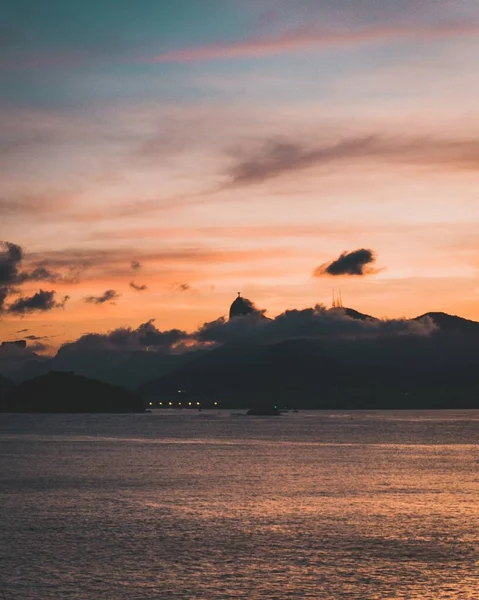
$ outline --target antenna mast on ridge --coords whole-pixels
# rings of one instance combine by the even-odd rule
[[[337,289],[333,288],[332,297],[332,307],[335,308],[343,308],[342,297],[341,291],[340,289],[336,290]]]

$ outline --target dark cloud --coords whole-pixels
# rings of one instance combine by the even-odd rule
[[[5,311],[7,298],[10,292],[9,288],[5,287],[0,287],[0,314]]]
[[[39,341],[29,345],[28,348],[31,352],[39,353],[47,351],[50,347],[49,345]]]
[[[18,314],[23,314],[38,311],[44,312],[49,311],[55,308],[62,308],[70,297],[64,296],[60,302],[55,301],[56,291],[47,291],[41,290],[30,297],[21,297],[13,303],[9,305],[8,310],[9,313]]]
[[[164,351],[168,352],[178,344],[190,337],[185,331],[176,329],[163,331],[159,330],[154,324],[154,318],[135,328],[119,328],[104,334],[99,334],[89,333],[82,336],[76,341],[63,345],[60,351],[63,353],[84,353],[100,351],[117,351],[140,350],[150,349],[156,351]]]
[[[140,325],[136,331],[140,345],[148,347],[171,346],[187,338],[189,336],[183,331],[178,329],[174,329],[162,332],[157,329],[154,324],[154,320],[151,320],[141,325]]]
[[[34,341],[38,341],[43,340],[50,339],[50,336],[43,336],[29,335],[24,337],[27,340]]]
[[[68,267],[65,273],[60,273],[53,270],[44,262],[40,264],[34,264],[32,268],[20,271],[20,268],[24,259],[24,252],[21,246],[10,242],[2,241],[0,244],[0,312],[4,311],[7,297],[14,294],[19,293],[19,289],[14,286],[29,282],[38,282],[42,281],[68,283],[78,283],[80,270],[76,266]]]
[[[242,151],[236,154],[235,161],[229,170],[228,175],[231,186],[241,186],[259,183],[283,174],[336,163],[359,161],[370,159],[382,161],[398,162],[415,166],[446,167],[465,169],[479,169],[479,141],[475,139],[444,139],[404,137],[390,137],[375,134],[348,138],[335,142],[318,143],[309,139],[293,140],[282,138],[268,140],[261,146],[248,153]]]
[[[18,245],[10,242],[2,241],[0,244],[0,287],[7,287],[14,284],[18,275],[18,269],[23,257],[23,249]]]
[[[383,320],[366,318],[363,320],[351,317],[342,309],[328,309],[318,305],[312,308],[286,311],[273,319],[266,319],[262,311],[256,311],[247,315],[228,320],[224,317],[208,322],[192,333],[177,329],[162,331],[157,328],[152,319],[134,328],[128,327],[115,329],[105,334],[88,333],[83,335],[75,341],[63,345],[59,351],[61,355],[70,353],[85,354],[100,352],[124,352],[144,350],[166,353],[178,353],[200,348],[208,348],[231,343],[269,344],[291,339],[310,339],[332,341],[346,341],[388,339],[407,336],[427,336],[437,329],[433,322],[429,317],[418,320]]]
[[[120,297],[119,293],[112,289],[108,289],[100,296],[88,296],[84,298],[85,303],[99,304],[103,304],[109,302],[114,304],[114,300]]]
[[[131,288],[139,292],[144,291],[148,289],[147,285],[141,285],[135,284],[132,280],[129,284]]]
[[[191,286],[187,283],[181,283],[177,284],[175,289],[178,291],[183,291],[181,292],[187,291],[191,289]]]
[[[325,263],[316,268],[313,274],[315,277],[348,275],[351,276],[364,276],[378,271],[368,266],[375,261],[375,254],[372,250],[363,248],[348,252],[344,252],[335,260],[329,263]]]
[[[39,267],[28,273],[26,272],[18,274],[16,281],[18,283],[23,283],[29,281],[42,281],[51,280],[55,278],[56,274],[48,269],[44,267]]]
[[[140,262],[136,260],[132,261],[130,266],[132,270],[136,271],[140,269],[141,269],[142,266]]]
[[[8,360],[16,357],[17,359],[33,357],[32,353],[45,351],[49,346],[40,340],[45,339],[34,336],[27,336],[27,338],[18,340],[8,341],[3,341],[0,346],[0,360]],[[27,339],[34,342],[27,345]]]
[[[62,281],[66,279],[61,275],[44,266],[38,266],[29,271],[19,271],[25,255],[20,245],[5,241],[0,244],[0,312],[6,312],[20,314],[35,311],[46,311],[65,305],[66,297],[60,302],[55,301],[55,292],[42,290],[30,297],[21,297],[7,306],[7,298],[20,292],[15,286],[31,281]]]
[[[24,333],[29,331],[30,330],[26,328],[24,329],[22,329],[15,332],[17,333]]]
[[[3,367],[9,364],[22,363],[26,360],[35,358],[35,353],[31,347],[24,345],[17,344],[16,342],[20,342],[23,340],[18,340],[12,343],[2,343],[0,346],[0,363]]]

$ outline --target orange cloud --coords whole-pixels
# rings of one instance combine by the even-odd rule
[[[63,250],[29,253],[25,259],[25,263],[30,268],[41,268],[46,266],[50,268],[79,270],[78,278],[83,281],[124,279],[130,282],[132,256],[135,256],[148,271],[143,276],[159,272],[177,272],[182,269],[195,269],[200,265],[216,265],[236,263],[243,263],[258,259],[258,250],[254,248],[233,249],[229,248],[200,248],[190,247],[186,248],[151,250],[143,250],[123,248],[119,249],[90,249],[86,250],[73,248]],[[288,248],[275,247],[261,250],[261,260],[275,259],[285,256],[290,256],[296,252]]]

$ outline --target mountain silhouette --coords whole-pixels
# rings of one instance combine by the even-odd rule
[[[4,395],[5,394],[11,390],[14,386],[14,382],[6,377],[5,377],[0,374],[0,396]]]
[[[382,321],[350,308],[334,308],[348,318],[366,323],[357,331],[371,331],[371,335],[356,339],[353,328],[348,326],[347,335],[336,335],[334,330],[325,337],[314,337],[302,323],[297,335],[290,327],[281,341],[259,336],[254,341],[228,342],[211,349],[201,349],[180,354],[135,350],[72,350],[62,347],[54,358],[29,360],[14,372],[4,372],[10,380],[24,381],[44,375],[51,371],[74,372],[79,375],[138,391],[146,401],[183,400],[219,403],[224,406],[248,407],[266,397],[277,403],[309,408],[394,408],[462,407],[476,406],[479,395],[479,322],[440,312],[429,312],[409,321],[421,324],[425,319],[434,322],[437,328],[427,335],[404,335],[393,329],[391,335],[377,336],[375,324],[381,329]],[[235,327],[241,329],[241,319],[250,317],[238,315],[234,319]],[[339,325],[346,323],[338,314]],[[367,327],[368,320],[374,325]]]
[[[363,321],[367,320],[371,320],[375,321],[379,319],[374,317],[360,312],[355,310],[355,309],[345,307],[340,309],[338,309],[344,312],[348,317],[359,320]]]
[[[471,335],[479,335],[479,322],[466,319],[458,316],[452,315],[442,312],[429,312],[415,318],[416,321],[429,317],[436,324],[440,331],[450,333],[450,332],[462,334],[470,336]]]
[[[137,391],[147,400],[155,400],[160,397],[167,398],[175,397],[178,390],[192,391],[194,397],[221,399],[231,398],[234,405],[248,405],[253,397],[261,398],[266,394],[281,394],[284,398],[304,392],[311,373],[315,373],[315,379],[328,371],[330,374],[336,370],[335,361],[326,355],[315,341],[294,339],[260,347],[250,344],[233,344],[222,346],[175,370],[164,376],[140,386]]]
[[[479,407],[479,323],[447,315],[437,320],[438,329],[428,336],[390,336],[382,338],[356,339],[352,338],[319,340],[310,338],[298,338],[271,344],[226,344],[167,374],[144,384],[138,388],[138,393],[150,401],[176,399],[178,390],[182,390],[182,397],[206,403],[216,401],[226,407],[253,407],[260,404],[265,397],[271,398],[275,404],[293,406],[297,408],[460,408]],[[370,318],[359,313],[358,319]],[[431,320],[435,313],[427,313]]]
[[[182,354],[167,354],[144,351],[132,351],[118,352],[97,350],[93,352],[77,353],[63,352],[61,348],[55,357],[44,360],[29,360],[18,369],[9,373],[11,378],[18,382],[25,381],[52,371],[73,371],[77,374],[134,390],[140,384],[148,380],[162,375],[194,359],[196,352],[189,352]]]
[[[89,412],[144,412],[144,405],[142,399],[134,393],[117,386],[113,386],[105,383],[66,372],[52,372],[19,384],[2,397],[0,404],[1,412],[61,412],[66,413]]]

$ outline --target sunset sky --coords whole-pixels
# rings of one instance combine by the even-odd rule
[[[287,309],[331,302],[332,288],[341,288],[344,304],[377,317],[413,317],[433,309],[479,320],[479,3],[475,0],[105,0],[3,0],[0,30],[0,239],[21,246],[25,254],[18,272],[48,271],[12,285],[0,320],[0,341],[18,339],[24,329],[39,337],[47,336],[52,348],[87,332],[101,332],[154,319],[158,329],[192,329],[227,312],[238,290],[273,316]],[[375,252],[374,270],[363,276],[321,276],[317,267],[361,247]],[[18,312],[7,308],[41,290],[56,291],[55,308]]]

